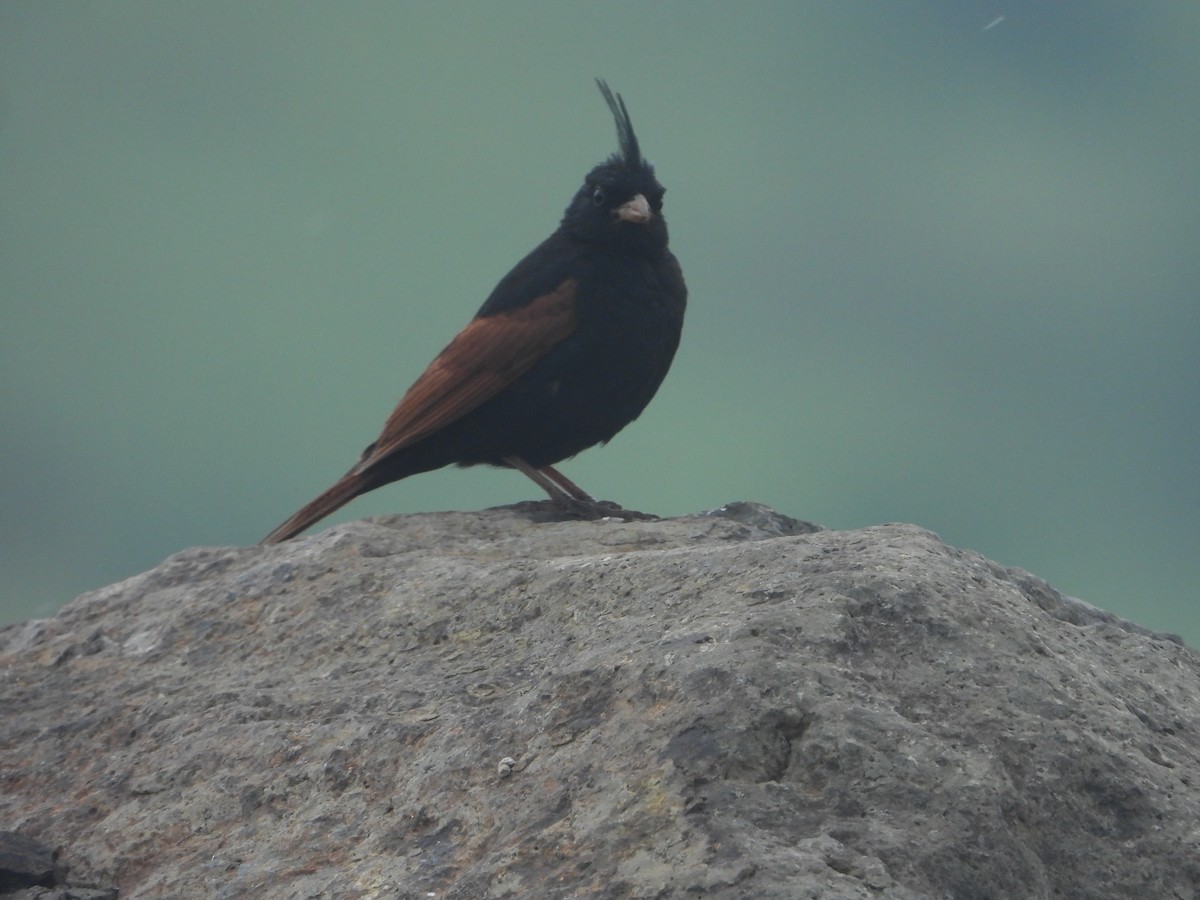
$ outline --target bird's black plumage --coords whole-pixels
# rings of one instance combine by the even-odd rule
[[[642,412],[664,379],[678,345],[686,304],[686,289],[680,266],[670,250],[662,206],[664,191],[642,154],[623,99],[597,81],[616,123],[619,151],[589,173],[564,214],[557,230],[524,258],[497,285],[467,327],[441,352],[403,397],[379,435],[345,476],[264,538],[266,544],[290,538],[360,494],[411,475],[451,465],[486,464],[518,468],[545,489],[556,503],[582,514],[619,511],[619,507],[598,504],[552,466],[595,444],[606,442]]]

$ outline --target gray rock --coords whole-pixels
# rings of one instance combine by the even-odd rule
[[[826,532],[750,503],[670,521],[538,523],[520,509],[362,520],[274,548],[191,549],[132,579],[80,597],[54,618],[0,629],[0,817],[4,825],[63,849],[73,884],[120,887],[122,897],[761,898],[1194,898],[1200,891],[1200,660],[1176,638],[1150,633],[907,524]]]
[[[52,887],[55,883],[55,863],[53,850],[41,842],[20,833],[0,830],[0,894],[10,894],[22,889],[32,887]]]

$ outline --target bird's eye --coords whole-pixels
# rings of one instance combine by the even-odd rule
[[[594,205],[599,206],[603,205],[605,201],[605,195],[602,188],[596,187],[592,194],[592,201]]]

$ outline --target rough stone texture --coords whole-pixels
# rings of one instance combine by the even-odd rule
[[[942,544],[935,535],[907,524],[824,532],[745,503],[720,514],[656,522],[538,523],[523,509],[362,520],[273,548],[188,549],[141,576],[80,597],[54,618],[0,629],[0,824],[60,849],[72,885],[119,886],[122,897],[725,898],[1194,898],[1200,895],[1200,663],[1191,649],[1060,595],[1037,578]]]
[[[54,854],[51,848],[33,838],[14,832],[0,831],[0,894],[13,893],[21,889],[35,886],[50,887],[54,886],[56,879]]]

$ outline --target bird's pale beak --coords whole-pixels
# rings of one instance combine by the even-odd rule
[[[652,218],[653,214],[649,204],[644,195],[638,194],[616,210],[616,216],[621,220],[637,224],[643,224]]]

